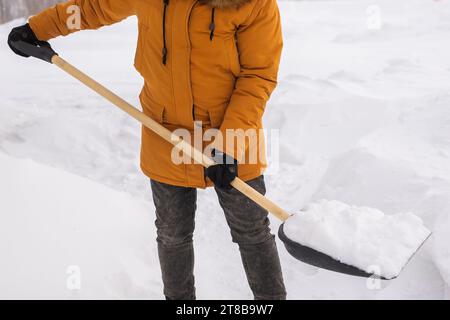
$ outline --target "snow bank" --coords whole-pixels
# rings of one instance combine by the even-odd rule
[[[146,202],[135,198],[126,193],[116,191],[88,179],[38,164],[31,160],[23,160],[15,159],[0,153],[0,233],[1,237],[0,246],[1,257],[0,270],[0,298],[48,299],[81,298],[85,299],[98,298],[132,298],[137,299],[161,297],[161,285],[159,279],[159,264],[156,258],[155,234],[152,217],[153,207]]]
[[[322,200],[306,207],[305,211],[288,219],[285,226],[285,233],[292,240],[327,254],[340,261],[371,273],[377,274],[388,279],[396,278],[411,257],[431,232],[424,226],[420,218],[410,213],[402,213],[390,216],[376,209],[365,207],[356,207],[337,201]]]

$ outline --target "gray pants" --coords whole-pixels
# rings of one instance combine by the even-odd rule
[[[174,300],[190,300],[195,299],[193,234],[194,230],[197,192],[195,188],[176,187],[155,181],[151,181],[154,203],[155,202],[158,249],[164,287],[164,293],[167,299]],[[224,211],[231,233],[233,241],[238,244],[247,278],[255,299],[262,300],[281,300],[287,298],[278,254],[274,236],[270,233],[268,213],[235,189],[228,191],[216,189],[220,204]],[[262,176],[247,183],[264,195],[265,191],[264,178]]]

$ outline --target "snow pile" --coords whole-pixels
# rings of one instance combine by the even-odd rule
[[[307,206],[304,212],[295,215],[288,219],[285,225],[285,233],[291,240],[324,253],[344,263],[357,267],[370,273],[374,273],[388,279],[396,278],[411,257],[426,239],[430,235],[430,231],[424,226],[420,218],[410,213],[402,213],[394,215],[386,215],[382,212],[374,208],[351,206],[339,201],[322,200]]]
[[[56,169],[40,165],[31,160],[23,160],[15,159],[0,153],[0,250],[1,254],[0,273],[0,299],[60,299],[64,298],[103,299],[130,298],[161,298],[161,284],[159,279],[159,266],[156,256],[155,233],[151,216],[154,208],[146,202],[135,198],[126,193],[116,191],[93,181]]]

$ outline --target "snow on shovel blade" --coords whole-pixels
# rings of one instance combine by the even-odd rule
[[[297,259],[303,262],[320,268],[354,276],[367,277],[374,276],[386,280],[395,279],[432,233],[424,225],[420,218],[410,213],[401,213],[393,215],[387,215],[375,208],[353,206],[337,201],[322,200],[309,205],[300,213],[292,216],[279,228],[279,237],[284,243],[288,252]]]
[[[279,238],[283,242],[285,246],[287,251],[295,258],[305,263],[319,268],[328,270],[340,273],[354,276],[365,277],[369,277],[373,275],[353,266],[343,263],[335,259],[328,255],[306,246],[300,244],[289,239],[285,234],[283,229],[284,223],[280,227],[278,233]],[[386,279],[382,277],[381,279]]]

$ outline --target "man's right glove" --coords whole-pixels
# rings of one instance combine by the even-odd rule
[[[20,41],[20,40],[33,45],[37,45],[42,43],[42,42],[38,40],[35,34],[31,28],[28,23],[24,25],[14,28],[13,28],[8,37],[8,44],[12,51],[13,51],[18,55],[22,56],[23,57],[28,57],[30,56],[25,53],[24,53],[17,49],[12,46],[12,43],[16,41]]]

